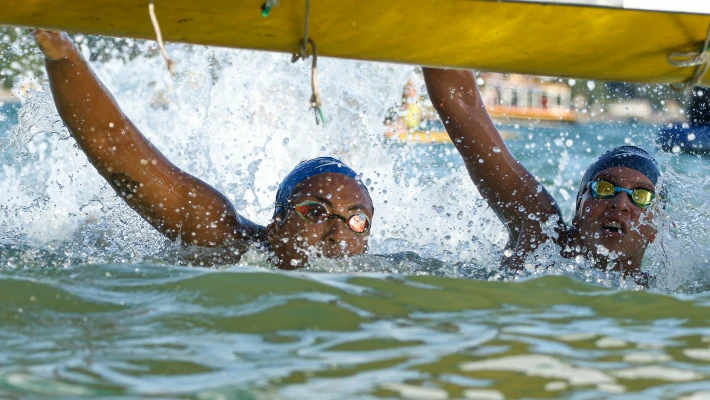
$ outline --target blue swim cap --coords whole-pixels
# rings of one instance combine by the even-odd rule
[[[589,166],[582,179],[576,202],[576,210],[579,210],[582,196],[588,183],[599,173],[607,169],[617,167],[626,167],[643,173],[655,186],[661,174],[660,167],[654,158],[647,151],[635,146],[621,146],[610,150],[605,153]]]
[[[289,197],[298,184],[310,177],[324,173],[337,173],[348,176],[357,180],[360,185],[364,188],[369,195],[367,188],[359,178],[356,172],[341,161],[331,157],[317,157],[300,163],[289,173],[279,186],[276,197],[274,216],[281,212]]]

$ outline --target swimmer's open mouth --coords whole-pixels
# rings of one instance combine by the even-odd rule
[[[624,233],[623,226],[621,222],[617,221],[608,221],[603,224],[602,229],[608,232],[615,233]]]

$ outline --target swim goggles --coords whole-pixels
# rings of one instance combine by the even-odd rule
[[[317,223],[322,223],[333,218],[342,219],[346,224],[350,230],[359,235],[363,235],[369,232],[371,223],[368,217],[362,212],[357,212],[347,217],[336,214],[331,214],[324,204],[311,200],[307,200],[294,205],[288,204],[283,205],[285,208],[294,210],[298,216],[310,222]]]
[[[589,183],[588,186],[591,189],[592,197],[596,199],[608,199],[622,192],[627,193],[632,203],[642,209],[647,209],[652,203],[655,197],[655,193],[651,190],[642,188],[629,189],[616,186],[612,183],[602,180],[596,180]]]

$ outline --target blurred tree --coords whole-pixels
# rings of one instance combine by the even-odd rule
[[[5,88],[12,88],[17,81],[21,78],[29,78],[44,75],[44,69],[42,56],[35,46],[28,29],[5,26],[0,26],[0,85]]]
[[[0,25],[0,86],[10,89],[19,79],[45,76],[43,58],[30,34],[30,29]],[[70,35],[92,62],[103,62],[113,59],[128,61],[142,55],[151,56],[155,55],[156,51],[150,51],[145,41],[130,39],[77,34]]]

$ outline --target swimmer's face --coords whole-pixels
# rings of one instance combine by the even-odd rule
[[[415,88],[412,86],[407,86],[405,92],[405,96],[410,99],[414,98],[417,96],[417,92]]]
[[[336,258],[365,253],[368,247],[369,232],[360,235],[352,231],[343,219],[332,218],[320,223],[305,220],[292,208],[282,214],[283,220],[272,221],[268,228],[268,239],[280,268],[293,269],[302,267],[306,264],[309,255],[318,255],[329,258]],[[306,179],[296,186],[289,198],[289,204],[295,205],[309,200],[325,205],[329,214],[336,214],[346,218],[361,211],[371,222],[373,215],[373,204],[367,191],[353,178],[337,173],[322,173]]]
[[[579,236],[579,243],[598,256],[603,256],[604,249],[599,253],[601,245],[610,252],[615,252],[625,263],[621,268],[629,270],[628,260],[633,265],[639,265],[642,259],[647,246],[654,240],[657,232],[652,222],[654,205],[645,210],[633,204],[627,193],[619,193],[609,199],[596,199],[592,196],[590,188],[585,190],[573,223],[578,228]],[[591,180],[602,179],[612,183],[616,186],[631,189],[642,188],[656,191],[653,183],[643,174],[635,170],[624,167],[614,167],[600,172]]]
[[[404,97],[407,99],[412,99],[416,97],[417,95],[417,90],[413,82],[411,80],[406,83],[406,84],[404,88]]]

